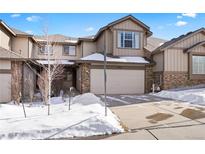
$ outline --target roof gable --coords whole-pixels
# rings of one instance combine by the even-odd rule
[[[153,53],[158,53],[158,51],[161,51],[172,46],[173,46],[181,41],[182,41],[191,37],[194,35],[195,35],[202,32],[205,33],[205,28],[202,27],[202,28],[196,30],[191,32],[188,32],[187,34],[179,36],[179,37],[171,39],[171,40],[166,42],[155,50]]]
[[[139,20],[134,17],[135,16],[129,15],[127,16],[126,16],[122,18],[112,22],[105,26],[101,28],[100,29],[95,36],[94,40],[95,39],[97,39],[103,31],[111,27],[121,23],[127,20],[130,20],[144,29],[145,29],[146,33],[147,31],[148,36],[151,36],[152,34],[151,30],[150,32],[150,27],[149,27],[145,24]]]
[[[0,25],[2,25],[8,32],[14,36],[16,36],[15,32],[4,22],[0,19]]]
[[[202,42],[199,42],[188,48],[183,51],[185,52],[189,52],[187,53],[191,52],[191,50],[199,46],[205,46],[205,41],[200,41]]]

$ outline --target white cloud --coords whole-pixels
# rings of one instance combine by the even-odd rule
[[[179,15],[178,14],[177,19],[180,19],[184,17],[180,15]]]
[[[191,18],[195,18],[197,14],[195,13],[182,13],[182,16],[191,17]]]
[[[89,27],[84,30],[88,32],[95,30],[94,29],[93,27]]]
[[[26,18],[27,21],[32,22],[37,22],[42,18],[40,16],[36,16],[32,15],[34,16],[30,16]]]
[[[16,18],[21,16],[21,14],[12,14],[11,16],[12,18]]]
[[[32,30],[26,30],[25,32],[29,34],[33,34]]]
[[[175,25],[180,27],[183,26],[187,25],[188,23],[185,21],[178,21]]]

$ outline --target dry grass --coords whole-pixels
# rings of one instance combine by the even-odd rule
[[[158,121],[162,121],[167,119],[173,116],[172,114],[161,113],[157,113],[146,117],[148,119],[150,119],[150,121],[148,122],[153,123],[157,123]]]
[[[205,118],[205,113],[200,110],[197,110],[188,108],[188,109],[183,110],[180,114],[181,115],[188,118],[193,120],[198,119]]]

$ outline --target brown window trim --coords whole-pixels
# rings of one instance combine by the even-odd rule
[[[134,50],[142,50],[141,42],[142,44],[141,39],[142,39],[141,34],[144,32],[142,31],[134,30],[120,29],[115,29],[116,31],[116,42],[115,40],[116,44],[116,48],[119,49],[123,50],[123,49],[127,50],[125,49]],[[125,31],[130,32],[138,32],[139,34],[139,48],[132,48],[128,47],[122,48],[123,47],[118,47],[118,32],[120,31],[124,31],[127,32]]]
[[[76,57],[77,55],[77,49],[76,51],[77,46],[75,45],[63,45],[62,51],[63,49],[62,53],[63,51],[63,56],[69,56]],[[65,53],[64,47],[66,46],[75,46],[75,55],[70,55],[69,53]]]

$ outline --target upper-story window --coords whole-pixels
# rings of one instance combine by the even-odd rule
[[[72,45],[65,45],[64,48],[64,54],[72,56],[75,56],[76,54],[76,46]]]
[[[118,48],[128,48],[139,49],[140,47],[140,34],[139,32],[123,31],[118,31]]]
[[[205,56],[192,56],[192,73],[195,74],[205,74]]]
[[[42,45],[40,49],[40,52],[44,54],[48,54],[48,52],[51,54],[53,54],[53,46],[51,45]]]

